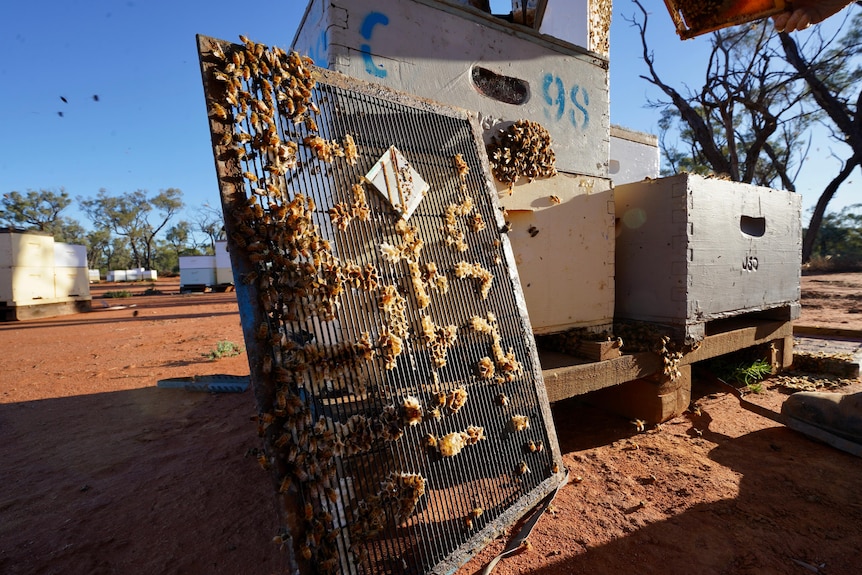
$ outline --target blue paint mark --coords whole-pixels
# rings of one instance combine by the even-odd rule
[[[328,30],[324,30],[318,37],[315,43],[308,52],[308,56],[314,61],[315,65],[325,68],[328,67],[327,53],[328,51]]]
[[[370,47],[368,44],[364,44],[359,47],[365,66],[366,72],[370,75],[380,78],[385,78],[387,75],[387,71],[380,65],[375,64],[370,51]]]
[[[370,12],[365,18],[360,28],[360,35],[366,40],[370,40],[375,26],[379,24],[385,26],[390,22],[388,16],[379,12]]]
[[[546,103],[550,106],[556,106],[556,108],[546,112],[557,120],[562,118],[565,108],[565,91],[562,80],[558,78],[549,73],[545,75],[543,82],[543,96]],[[554,84],[556,95],[552,95],[550,87]]]
[[[589,97],[586,90],[580,90],[580,86],[574,85],[570,93],[570,97],[575,108],[581,112],[583,116],[582,128],[586,129],[589,124],[589,113],[586,107],[589,105]],[[578,126],[577,115],[573,109],[570,113],[570,120],[576,129]],[[578,101],[578,92],[582,93],[583,105]]]
[[[386,26],[389,22],[388,16],[379,12],[370,12],[365,17],[360,28],[360,34],[366,40],[370,40],[375,27],[378,25]],[[370,44],[362,44],[359,49],[362,56],[366,71],[370,75],[379,78],[385,78],[387,75],[387,70],[381,65],[376,64],[373,59]]]

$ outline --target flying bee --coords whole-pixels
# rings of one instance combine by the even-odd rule
[[[561,203],[561,199],[557,196],[556,195],[552,195],[548,198],[552,204],[557,205]]]
[[[645,426],[646,422],[640,419],[636,419],[630,422],[635,426],[637,432],[644,432],[645,430]]]

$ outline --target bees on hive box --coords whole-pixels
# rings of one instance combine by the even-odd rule
[[[509,185],[510,194],[514,185],[520,178],[524,177],[531,181],[536,178],[552,176],[556,174],[555,163],[555,156],[548,131],[538,123],[527,120],[519,120],[493,137],[488,147],[488,153],[492,171],[496,179]]]

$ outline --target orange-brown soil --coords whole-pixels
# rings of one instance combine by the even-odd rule
[[[283,552],[271,542],[277,528],[273,485],[248,451],[258,446],[252,392],[213,394],[155,387],[159,379],[192,375],[249,373],[245,354],[213,361],[205,356],[223,339],[243,345],[234,293],[179,295],[176,280],[163,280],[155,287],[169,294],[105,300],[105,291],[125,289],[142,293],[147,286],[94,286],[92,313],[0,325],[0,537],[0,573],[270,574],[284,569]],[[701,409],[641,433],[627,420],[571,400],[553,405],[556,428],[570,479],[532,533],[530,548],[501,562],[494,573],[630,573],[636,575],[690,573],[799,573],[856,574],[862,561],[862,460],[817,443],[741,408],[733,398],[698,380],[692,392]],[[862,330],[862,273],[803,277],[802,324]],[[458,574],[475,574],[506,545],[503,536],[478,553]],[[778,410],[786,393],[768,382],[754,401]]]

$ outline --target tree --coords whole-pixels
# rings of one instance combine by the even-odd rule
[[[858,263],[862,258],[862,215],[858,212],[862,208],[862,204],[856,204],[844,207],[841,211],[825,214],[822,220],[821,227],[812,251],[812,256],[837,259],[846,264]]]
[[[0,222],[9,227],[41,231],[51,234],[56,241],[72,243],[83,243],[85,236],[84,229],[76,220],[62,216],[61,212],[67,208],[71,203],[68,193],[61,188],[59,192],[47,190],[28,190],[26,194],[15,191],[4,194],[0,200]]]
[[[849,32],[837,41],[823,39],[818,29],[815,36],[818,40],[808,47],[808,55],[787,32],[779,34],[780,42],[788,63],[793,67],[808,87],[811,95],[831,122],[833,139],[846,144],[849,148],[841,169],[826,186],[818,199],[803,240],[802,256],[803,262],[809,261],[827,207],[836,192],[857,166],[862,166],[862,89],[857,88],[862,77],[862,69],[858,64],[854,67],[849,66],[862,52],[862,13],[856,12]]]
[[[175,225],[168,229],[166,233],[166,242],[173,250],[177,258],[189,248],[188,244],[191,238],[191,226],[187,221],[181,220]]]
[[[195,218],[195,222],[198,231],[208,238],[208,249],[206,253],[215,254],[215,241],[224,238],[224,223],[221,209],[214,208],[205,202],[199,209]]]
[[[642,13],[642,20],[630,19],[639,30],[648,74],[640,76],[660,89],[670,100],[650,104],[662,108],[660,140],[666,161],[672,173],[682,170],[698,173],[713,172],[737,181],[794,190],[793,163],[800,157],[804,143],[800,135],[814,118],[804,108],[802,91],[787,82],[790,73],[769,52],[770,24],[763,24],[758,27],[739,27],[714,33],[711,38],[711,50],[707,63],[703,86],[697,90],[689,90],[684,94],[662,80],[647,42],[648,13],[638,0],[633,0]],[[689,147],[683,153],[668,143],[667,134],[675,126],[679,126],[679,139]]]
[[[633,0],[643,15],[643,21],[630,20],[640,31],[643,55],[649,74],[642,77],[662,90],[669,100],[652,104],[663,108],[660,141],[671,173],[681,169],[697,172],[707,170],[726,175],[734,180],[795,190],[794,182],[810,145],[805,135],[815,120],[831,125],[834,139],[851,147],[841,170],[826,185],[819,198],[803,240],[803,262],[808,262],[827,205],[841,185],[862,161],[862,119],[859,107],[862,102],[862,92],[857,93],[862,71],[854,63],[862,53],[862,16],[857,12],[848,33],[842,35],[843,24],[831,38],[823,38],[818,27],[803,46],[787,33],[775,34],[769,21],[754,27],[738,27],[713,33],[711,54],[703,88],[683,95],[660,79],[646,39],[647,13],[638,0]],[[679,139],[689,147],[681,152],[667,142],[667,132],[675,125],[680,126]]]
[[[156,237],[178,211],[183,207],[182,192],[175,188],[170,188],[150,197],[143,189],[117,196],[111,196],[102,188],[95,199],[80,199],[81,206],[97,227],[107,227],[115,234],[125,239],[132,256],[133,267],[144,267],[151,270],[153,259],[153,253]]]

